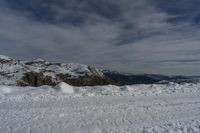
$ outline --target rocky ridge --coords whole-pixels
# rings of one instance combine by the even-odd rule
[[[113,80],[106,76],[99,70],[93,67],[81,64],[73,63],[56,63],[47,61],[40,59],[39,59],[32,61],[24,61],[12,59],[8,57],[4,56],[0,56],[0,84],[2,85],[19,86],[37,86],[48,85],[53,86],[61,82],[65,82],[71,85],[78,86],[90,86],[99,85],[116,84]]]

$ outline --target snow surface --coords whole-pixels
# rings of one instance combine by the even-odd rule
[[[62,93],[69,94],[73,94],[74,92],[74,88],[70,85],[64,82],[59,83],[56,87],[55,85],[55,89],[61,91]]]
[[[0,86],[0,133],[200,133],[200,84],[181,84],[181,85],[172,83],[167,85],[141,85],[125,86],[121,87],[115,86],[76,87],[70,86],[64,83],[62,83],[55,87],[43,86],[37,88],[33,87],[18,87]],[[66,90],[68,90],[71,93],[66,93]]]

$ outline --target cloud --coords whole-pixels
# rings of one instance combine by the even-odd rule
[[[199,59],[200,55],[199,38],[200,32],[198,24],[194,23],[198,17],[198,11],[195,5],[191,4],[187,6],[188,2],[183,0],[179,2],[175,3],[171,1],[167,4],[157,0],[100,0],[59,0],[47,0],[43,1],[37,0],[6,0],[0,2],[0,53],[18,58],[27,59],[43,58],[54,61],[77,62],[94,65],[100,68],[106,68],[125,72],[142,73],[180,74],[198,74],[199,63],[193,62]],[[194,17],[187,16],[191,8]],[[183,4],[174,8],[173,4],[179,4]]]

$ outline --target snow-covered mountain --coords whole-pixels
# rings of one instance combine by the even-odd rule
[[[39,59],[32,61],[23,61],[12,59],[8,57],[1,55],[0,56],[0,84],[3,85],[10,85],[31,86],[51,85],[55,85],[58,83],[63,81],[69,84],[77,86],[94,85],[99,85],[114,84],[114,81],[113,81],[102,73],[102,72],[95,68],[85,65],[81,64],[69,63],[70,64],[63,63],[56,63],[50,62],[40,59]]]
[[[106,85],[110,84],[115,85],[121,85],[144,84],[153,84],[158,83],[165,84],[171,82],[181,83],[184,82],[199,82],[199,76],[194,77],[178,76],[170,76],[151,74],[142,74],[138,75],[121,73],[107,70],[99,70],[93,67],[81,64],[75,63],[57,63],[46,61],[42,59],[39,59],[31,61],[22,61],[13,59],[3,55],[0,55],[0,85],[31,86],[35,86],[48,85],[53,86],[61,82],[65,82],[71,85],[78,86],[85,86]]]

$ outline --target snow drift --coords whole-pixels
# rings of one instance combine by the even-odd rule
[[[60,91],[65,94],[73,94],[74,92],[74,88],[70,85],[64,82],[59,83],[56,87],[55,85],[55,89]]]
[[[13,94],[17,93],[18,94],[22,94],[26,95],[28,92],[28,96],[29,95],[34,92],[34,94],[39,95],[48,95],[60,93],[58,95],[61,93],[66,94],[73,96],[87,96],[91,97],[100,96],[148,96],[163,95],[182,94],[187,93],[185,94],[196,93],[200,93],[200,83],[196,84],[189,83],[181,84],[174,83],[166,84],[158,85],[160,84],[145,85],[145,84],[126,86],[117,86],[113,85],[103,86],[95,86],[91,87],[91,86],[78,87],[72,86],[64,82],[60,82],[59,84],[54,87],[49,86],[33,87],[27,87],[7,86],[0,86],[0,94],[5,95]]]

